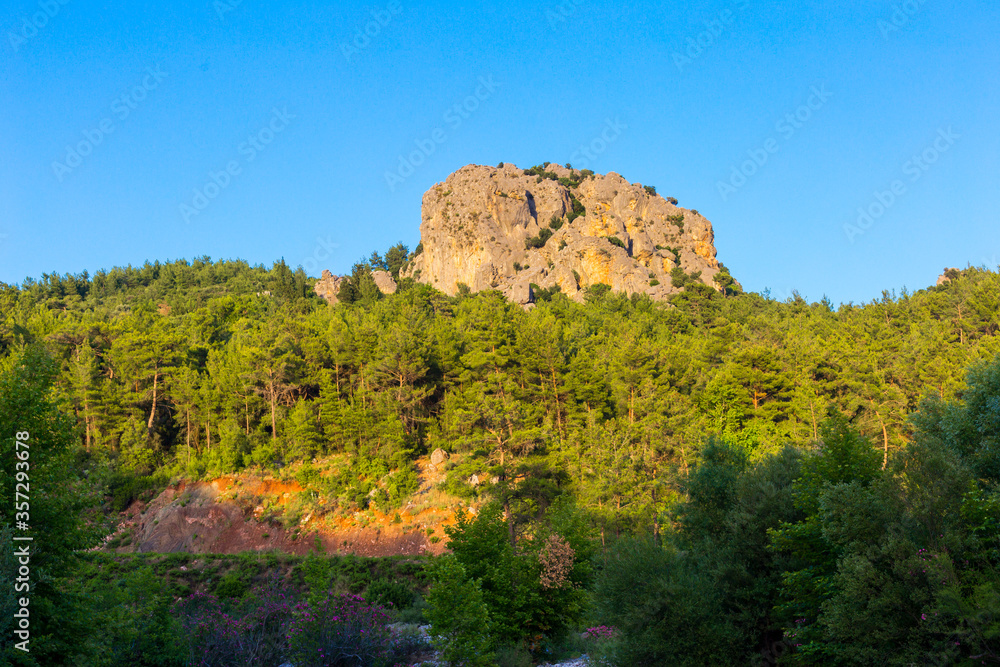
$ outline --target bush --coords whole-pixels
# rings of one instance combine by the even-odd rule
[[[606,236],[605,238],[613,245],[623,249],[627,249],[627,248],[624,242],[616,236]]]
[[[643,187],[647,193],[652,196],[656,196],[656,186],[647,185]]]
[[[621,634],[621,642],[611,642],[613,650],[607,660],[613,664],[636,665],[670,664],[676,665],[739,664],[734,656],[728,656],[731,630],[726,623],[713,581],[699,572],[698,564],[686,561],[683,555],[669,552],[650,541],[626,539],[617,544],[605,558],[595,592],[598,616],[605,624],[614,626]]]
[[[553,215],[550,220],[549,227],[553,230],[557,230],[561,228],[564,222],[563,218],[556,215]]]
[[[232,571],[222,577],[215,589],[216,595],[223,598],[242,598],[248,591],[249,587],[245,579],[240,576],[238,572]]]
[[[366,594],[366,598],[373,603],[386,606],[390,606],[395,609],[403,609],[412,605],[414,598],[414,592],[412,588],[403,582],[381,578],[369,584]]]
[[[554,295],[561,292],[561,286],[557,284],[549,288],[542,288],[533,282],[529,284],[535,302],[544,302],[551,301]]]
[[[526,240],[526,249],[539,248],[543,247],[553,234],[552,230],[548,228],[542,228],[539,233],[538,236],[532,237]]]
[[[134,501],[144,497],[149,497],[156,492],[166,487],[168,480],[167,476],[162,473],[146,476],[137,476],[122,472],[113,475],[108,483],[112,498],[111,504],[113,512],[121,512],[128,508]]]
[[[429,605],[426,615],[431,624],[430,634],[433,642],[447,665],[463,665],[467,667],[487,667],[494,664],[490,638],[491,622],[479,583],[469,578],[464,568],[454,556],[447,555],[440,558],[434,573],[436,581],[428,596]]]
[[[388,667],[404,657],[410,648],[409,644],[396,641],[387,627],[389,616],[383,607],[370,605],[359,595],[329,595],[318,603],[301,602],[294,607],[288,629],[288,660],[297,667]]]
[[[411,466],[407,466],[393,474],[388,479],[387,484],[388,504],[387,509],[399,507],[405,499],[409,497],[419,488],[420,482],[419,476],[415,469]]]
[[[259,597],[243,608],[229,612],[213,595],[195,594],[176,604],[174,614],[180,617],[187,645],[188,665],[211,666],[246,665],[250,667],[270,667],[280,663],[285,654],[286,636],[291,608],[283,593],[260,591]]]
[[[161,581],[148,566],[134,571],[125,577],[111,583],[89,580],[89,597],[94,600],[97,615],[94,625],[103,629],[90,638],[96,644],[92,664],[98,667],[116,667],[120,665],[133,665],[137,667],[180,667],[183,663],[183,649],[179,624],[171,613],[172,599]]]
[[[496,652],[496,665],[499,667],[532,667],[533,663],[531,653],[522,645],[506,646],[499,648]]]
[[[676,288],[681,288],[688,283],[690,279],[687,273],[679,266],[673,268],[671,271],[671,285]]]

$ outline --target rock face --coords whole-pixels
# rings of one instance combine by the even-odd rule
[[[937,279],[936,285],[939,286],[947,283],[958,277],[962,273],[956,268],[948,268],[946,267],[943,274],[939,275]]]
[[[373,270],[372,276],[377,287],[384,294],[392,294],[396,292],[397,286],[390,273],[384,270]]]
[[[314,292],[331,304],[339,303],[338,295],[346,276],[335,276],[328,270],[323,270],[321,277],[314,286]],[[397,290],[397,285],[389,272],[382,270],[374,270],[371,275],[377,287],[384,294],[394,294]]]
[[[425,193],[422,204],[421,251],[400,273],[454,296],[463,284],[473,291],[498,289],[515,302],[526,304],[533,299],[531,283],[545,289],[558,285],[562,292],[579,301],[585,288],[600,282],[627,294],[639,292],[660,300],[679,290],[671,285],[671,271],[678,266],[689,274],[701,271],[700,281],[714,287],[713,278],[719,269],[711,223],[695,211],[681,208],[637,183],[630,183],[616,173],[590,175],[574,185],[581,173],[549,163],[543,170],[556,176],[529,174],[509,163],[498,167],[474,165],[463,167]]]
[[[321,277],[314,286],[314,292],[326,300],[328,303],[333,304],[338,302],[338,295],[342,282],[345,278],[333,275],[329,270],[323,270]]]

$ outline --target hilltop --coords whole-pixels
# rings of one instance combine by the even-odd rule
[[[496,288],[518,304],[530,303],[538,290],[557,290],[580,302],[586,289],[601,283],[618,292],[647,294],[656,301],[681,291],[686,283],[696,280],[721,291],[735,283],[717,260],[712,224],[695,210],[679,207],[676,199],[659,195],[653,186],[631,183],[615,172],[603,175],[548,163],[523,170],[506,162],[496,167],[468,164],[425,192],[422,203],[421,241],[401,275],[430,285],[452,296],[465,287],[474,292]]]

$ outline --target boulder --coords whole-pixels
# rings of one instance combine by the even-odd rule
[[[382,270],[373,270],[372,275],[375,283],[379,290],[384,294],[394,294],[397,290],[397,285],[389,272]]]
[[[510,163],[495,167],[468,164],[425,192],[422,204],[421,253],[411,259],[400,275],[410,277],[455,296],[463,284],[473,291],[497,289],[513,302],[526,306],[536,298],[532,285],[547,289],[555,286],[572,299],[582,301],[584,289],[601,282],[625,294],[644,293],[655,299],[665,299],[678,290],[672,286],[670,272],[678,266],[688,273],[700,272],[699,280],[715,288],[713,278],[720,267],[715,254],[713,225],[696,211],[681,208],[638,183],[630,183],[616,173],[583,177],[577,172],[553,163],[544,167],[562,181],[523,172]],[[586,212],[569,222],[575,204]]]
[[[330,304],[338,303],[338,296],[344,277],[336,276],[332,274],[329,270],[323,270],[321,277],[314,286],[314,292],[326,300]]]

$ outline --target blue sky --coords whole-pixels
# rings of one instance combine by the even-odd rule
[[[421,193],[464,164],[565,162],[652,185],[713,221],[719,257],[747,289],[785,298],[794,288],[811,300],[868,302],[887,290],[932,285],[943,267],[1000,264],[1000,45],[1000,8],[995,2],[727,0],[679,3],[617,3],[576,0],[476,4],[385,2],[370,4],[234,0],[136,3],[71,0],[7,0],[0,10],[0,282],[183,257],[239,258],[268,265],[279,257],[315,276],[325,267],[342,274],[356,260],[401,240],[413,248],[419,239]],[[612,142],[600,140],[608,122],[622,128]]]

